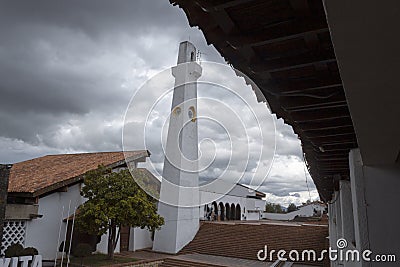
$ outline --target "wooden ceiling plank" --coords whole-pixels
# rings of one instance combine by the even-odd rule
[[[294,68],[298,68],[317,63],[330,63],[336,61],[333,51],[325,51],[327,52],[320,53],[316,55],[303,55],[299,55],[291,57],[268,60],[257,60],[257,62],[251,62],[250,67],[254,73],[270,72],[286,70]]]
[[[233,0],[231,1],[217,5],[216,4],[213,8],[217,10],[221,9],[225,9],[238,6],[238,5],[247,4],[252,2],[256,0]]]
[[[339,76],[335,75],[331,75],[330,77],[326,77],[322,76],[314,79],[299,81],[281,81],[274,79],[265,80],[255,79],[260,88],[273,93],[283,94],[306,93],[311,91],[322,90],[330,88],[340,88],[343,92],[342,82]]]
[[[295,38],[304,37],[304,35],[311,33],[321,33],[329,31],[327,25],[326,20],[320,17],[315,17],[310,19],[296,19],[283,22],[282,23],[272,27],[268,27],[260,31],[255,32],[247,34],[240,34],[229,36],[230,43],[236,47],[240,47],[246,45],[254,46],[258,46],[282,41]]]

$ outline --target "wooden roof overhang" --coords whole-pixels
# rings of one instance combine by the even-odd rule
[[[339,179],[349,179],[348,153],[350,149],[357,147],[357,142],[344,92],[323,6],[322,0],[197,0],[193,1],[181,0],[169,0],[173,5],[177,5],[184,10],[191,26],[198,26],[202,31],[208,43],[213,44],[227,62],[251,78],[262,91],[274,113],[292,127],[301,140],[303,150],[308,167],[322,200],[329,201]]]

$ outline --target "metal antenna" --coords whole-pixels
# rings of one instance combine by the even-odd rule
[[[307,171],[306,169],[308,169],[307,166],[307,165],[304,153],[303,154],[304,170],[305,177],[308,193],[309,195],[309,199],[310,203],[312,202],[311,197],[310,189],[309,186],[308,182]]]
[[[72,221],[72,225],[71,230],[69,244],[69,249],[67,257],[67,264],[66,266],[68,267],[70,262],[70,256],[72,244],[73,235],[74,231],[75,220],[77,207],[76,205],[74,208],[73,218]]]
[[[60,267],[61,266],[63,266],[64,254],[66,247],[67,238],[67,234],[69,222],[68,218],[70,213],[71,207],[71,201],[70,199],[69,204],[68,210],[67,217],[68,215],[65,229],[64,241],[63,250],[62,252],[61,263]]]
[[[57,245],[61,244],[60,243],[61,236],[62,224],[63,219],[64,215],[64,210],[65,208],[63,204],[62,209],[60,222],[59,229]],[[59,252],[57,247],[56,249],[56,255],[54,263],[54,267],[56,267],[58,255]]]

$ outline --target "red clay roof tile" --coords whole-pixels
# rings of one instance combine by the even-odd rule
[[[88,171],[95,169],[100,165],[109,166],[121,162],[121,164],[125,163],[124,152],[99,152],[95,153],[66,154],[54,155],[49,155],[21,162],[14,164],[10,172],[8,193],[30,193],[36,196],[48,192],[49,187],[53,190],[74,182],[80,180],[82,175]],[[145,150],[133,151],[128,153],[127,156],[133,160],[149,156],[149,152]]]

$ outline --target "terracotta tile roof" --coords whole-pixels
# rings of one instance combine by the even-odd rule
[[[49,155],[21,162],[14,164],[10,172],[8,193],[29,193],[34,196],[38,196],[48,192],[62,187],[80,180],[82,175],[88,171],[95,169],[102,164],[111,167],[115,167],[125,163],[124,152],[99,152],[95,153],[65,154],[53,155]],[[128,157],[132,160],[138,159],[149,156],[149,152],[145,150],[133,151],[128,153]]]

